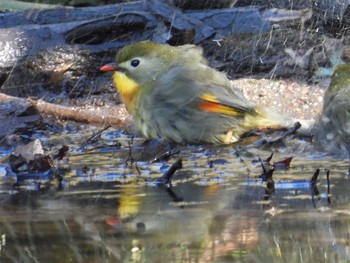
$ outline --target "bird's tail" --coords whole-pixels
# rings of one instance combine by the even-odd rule
[[[293,126],[295,122],[295,121],[280,114],[276,112],[272,111],[268,109],[258,108],[256,111],[257,114],[252,115],[250,114],[246,116],[245,123],[246,128],[249,129],[254,130],[254,129],[258,130],[277,129],[289,128]]]

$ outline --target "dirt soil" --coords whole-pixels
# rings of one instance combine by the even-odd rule
[[[314,120],[321,111],[323,103],[323,95],[328,83],[316,84],[308,84],[299,80],[291,79],[278,80],[268,79],[262,79],[242,78],[232,81],[233,85],[240,89],[248,99],[278,112],[293,119],[302,120]]]

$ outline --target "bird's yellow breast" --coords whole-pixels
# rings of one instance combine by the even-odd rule
[[[116,71],[113,75],[113,81],[115,86],[119,92],[122,98],[122,99],[126,106],[129,111],[131,110],[132,111],[135,100],[138,94],[139,94],[140,88],[139,84],[122,72],[118,71]]]

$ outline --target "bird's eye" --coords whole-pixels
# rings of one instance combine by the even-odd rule
[[[135,59],[130,62],[130,63],[132,67],[137,67],[140,63],[141,62],[137,59]]]

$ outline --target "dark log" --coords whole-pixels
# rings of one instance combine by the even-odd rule
[[[95,20],[132,11],[147,11],[144,1],[136,1],[129,3],[124,3],[92,7],[76,8],[64,7],[52,9],[31,9],[21,12],[12,12],[0,14],[0,28],[7,28],[19,26],[32,25],[64,24],[77,21],[84,21]]]
[[[163,43],[171,40],[172,34],[183,31],[194,31],[193,43],[197,44],[206,39],[217,34],[221,37],[232,33],[249,32],[264,32],[271,28],[269,22],[263,21],[257,8],[251,7],[245,8],[210,10],[184,13],[176,7],[166,4],[162,1],[154,0],[150,1],[140,1],[96,7],[78,8],[61,8],[45,10],[31,10],[13,13],[5,13],[0,15],[0,68],[9,70],[20,60],[29,56],[35,56],[38,52],[59,46],[63,47],[75,45],[79,49],[87,49],[93,52],[97,52],[115,49],[135,41],[148,39]]]

